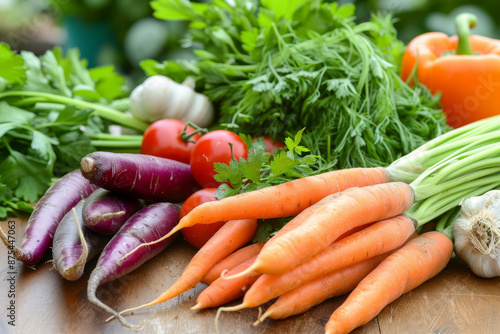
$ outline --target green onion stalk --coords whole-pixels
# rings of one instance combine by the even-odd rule
[[[436,229],[452,238],[453,223],[459,211],[458,206],[464,198],[481,195],[490,190],[500,187],[500,132],[500,115],[474,122],[451,131],[428,142],[409,154],[398,159],[386,168],[392,181],[409,183],[413,190],[415,201],[412,207],[404,213],[416,221],[419,227],[437,219]]]
[[[37,110],[45,111],[56,110],[62,110],[69,104],[81,109],[90,109],[95,111],[97,116],[110,121],[118,125],[143,133],[149,125],[149,124],[123,112],[128,105],[128,99],[113,101],[110,106],[69,97],[48,93],[32,91],[11,91],[0,93],[0,100],[9,97],[26,97],[20,101],[11,104],[20,107],[28,105],[34,105]],[[97,134],[85,133],[91,140],[92,145],[98,150],[104,150],[114,152],[140,153],[140,148],[142,141],[142,135],[116,135],[104,133]]]
[[[98,116],[111,121],[122,126],[142,132],[145,131],[149,124],[143,121],[126,114],[120,111],[104,105],[64,96],[48,93],[32,91],[11,91],[9,92],[0,93],[0,100],[9,97],[18,97],[23,96],[35,98],[35,100],[29,102],[45,102],[62,104],[67,105],[73,105],[82,109],[91,109],[95,110]]]
[[[391,181],[398,181],[408,183],[412,183],[428,169],[436,164],[452,157],[456,157],[465,152],[471,152],[476,149],[480,150],[488,145],[498,143],[500,139],[500,115],[470,123],[467,125],[448,132],[430,141],[408,154],[396,160],[386,168],[391,177]]]
[[[143,138],[142,135],[128,135],[124,134],[116,135],[104,133],[94,134],[86,134],[91,140],[92,145],[98,150],[101,150],[118,153],[122,152],[129,153],[140,153],[140,150]]]

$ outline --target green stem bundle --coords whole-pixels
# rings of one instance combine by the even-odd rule
[[[73,105],[80,108],[86,108],[95,110],[98,116],[107,119],[125,127],[137,130],[141,132],[145,131],[149,124],[124,113],[103,105],[54,94],[30,91],[8,91],[0,94],[0,99],[19,96],[26,96],[40,99],[40,101],[58,103]]]
[[[418,221],[419,227],[457,207],[463,198],[480,195],[490,190],[500,186],[500,140],[500,115],[475,122],[442,135],[428,142],[409,154],[397,160],[386,168],[391,176],[391,180],[409,183],[414,191],[415,204],[405,213]],[[444,218],[440,221],[439,230],[451,234],[450,219]]]

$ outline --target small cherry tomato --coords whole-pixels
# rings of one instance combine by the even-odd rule
[[[263,138],[265,146],[264,151],[272,154],[274,151],[285,147],[285,144],[282,142],[273,140],[272,138],[266,135],[262,136],[260,136],[253,139],[253,141],[254,141],[259,138]]]
[[[189,164],[191,150],[192,150],[195,144],[192,142],[187,142],[181,139],[181,134],[186,125],[184,122],[174,119],[162,119],[151,124],[144,133],[141,148],[141,153],[174,160]],[[200,138],[200,134],[195,134],[189,139],[195,142]],[[188,126],[185,133],[189,134],[195,131],[192,127]]]
[[[191,158],[190,162],[191,170],[193,176],[200,186],[204,188],[213,187],[218,187],[223,182],[217,182],[214,178],[214,163],[222,163],[229,164],[232,158],[231,151],[234,158],[238,160],[242,158],[246,159],[248,154],[248,149],[244,141],[236,134],[230,131],[224,130],[216,130],[200,136],[191,152]],[[232,150],[230,145],[232,145]]]
[[[193,246],[199,249],[226,223],[224,220],[210,224],[199,224],[181,229],[181,233],[186,241]],[[186,199],[180,210],[179,218],[181,219],[197,206],[203,203],[217,200],[215,193],[218,188],[204,188],[194,193]]]

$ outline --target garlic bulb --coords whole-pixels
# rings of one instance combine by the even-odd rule
[[[460,214],[453,226],[454,243],[455,253],[468,264],[473,272],[478,276],[487,278],[500,276],[500,190],[492,190],[481,196],[468,198],[462,201]]]
[[[214,116],[213,107],[207,96],[194,91],[192,79],[188,78],[185,83],[180,84],[165,76],[156,75],[148,78],[140,85],[135,88],[130,96],[130,112],[137,118],[151,123],[161,119],[177,119],[185,122],[189,121],[201,127],[207,127],[212,121]]]

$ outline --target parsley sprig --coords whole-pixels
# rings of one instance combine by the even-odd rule
[[[332,166],[321,164],[322,158],[309,153],[310,149],[300,144],[305,129],[300,129],[293,138],[287,137],[284,142],[286,147],[275,151],[271,154],[265,151],[265,144],[262,138],[251,139],[252,137],[244,134],[240,135],[249,148],[248,159],[241,158],[237,161],[234,157],[229,164],[217,163],[213,165],[217,174],[213,177],[220,182],[227,182],[218,187],[216,194],[218,199],[283,183],[291,180],[324,172]],[[263,242],[267,240],[287,222],[293,217],[287,217],[278,219],[259,219],[258,227],[252,242]]]
[[[303,133],[305,129],[301,129],[292,139],[288,137],[285,141],[286,149],[282,149],[276,150],[273,154],[266,152],[264,142],[262,138],[258,138],[253,141],[251,137],[244,134],[240,134],[249,147],[249,151],[247,159],[241,158],[238,160],[233,158],[229,164],[218,163],[214,164],[214,169],[217,174],[214,177],[216,181],[223,182],[228,182],[221,185],[216,194],[219,199],[241,193],[255,190],[274,185],[279,184],[298,178],[315,174],[319,171],[310,167],[318,162],[318,157],[311,154],[303,155],[303,154],[311,151],[300,144]]]

